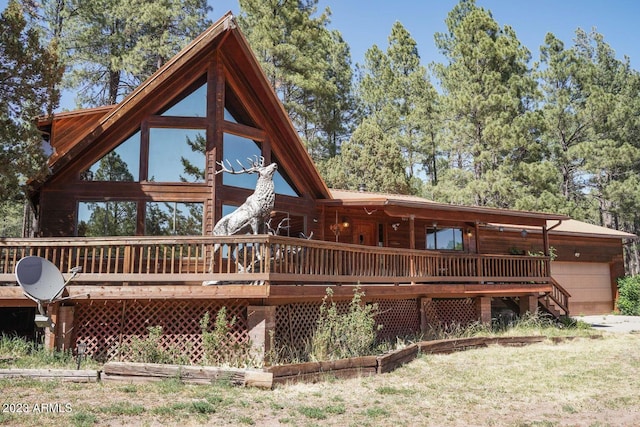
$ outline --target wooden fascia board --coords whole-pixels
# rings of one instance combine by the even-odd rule
[[[513,211],[492,211],[488,209],[462,206],[419,207],[412,204],[409,206],[397,206],[399,205],[386,206],[384,209],[388,215],[398,217],[407,217],[411,216],[420,219],[455,220],[484,223],[485,222],[502,222],[508,224],[535,226],[541,227],[546,225],[547,219],[555,219],[555,216],[547,216],[543,214]]]
[[[384,210],[387,215],[394,217],[413,217],[417,219],[430,220],[454,220],[468,222],[499,222],[507,224],[535,226],[543,227],[548,219],[567,219],[567,216],[530,212],[512,211],[478,207],[438,204],[434,205],[427,203],[380,200],[335,200],[318,201],[318,203],[327,207],[376,207]]]

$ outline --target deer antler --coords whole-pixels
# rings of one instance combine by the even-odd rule
[[[222,172],[225,172],[233,174],[256,173],[260,170],[259,169],[264,167],[264,156],[254,156],[255,160],[250,159],[252,158],[247,158],[251,166],[252,167],[246,168],[237,158],[236,161],[242,169],[240,170],[235,170],[228,159],[220,162],[215,163],[221,167],[221,169],[215,172],[216,175]]]

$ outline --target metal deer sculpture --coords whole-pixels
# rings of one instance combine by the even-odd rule
[[[250,174],[257,173],[259,177],[253,194],[248,197],[244,203],[233,212],[221,218],[214,227],[213,232],[214,236],[232,235],[251,232],[256,235],[265,232],[265,225],[275,204],[275,196],[273,176],[277,169],[277,164],[272,162],[269,166],[264,165],[264,157],[256,157],[247,168],[237,161],[241,168],[240,170],[234,169],[229,161],[216,163],[222,168],[216,171],[216,175],[223,172],[234,174]],[[209,271],[213,271],[213,261],[215,253],[219,250],[220,245],[215,243]],[[204,282],[203,285],[214,284],[216,282]]]
[[[221,218],[214,227],[213,231],[213,235],[217,236],[222,235],[231,235],[245,233],[251,230],[254,235],[264,231],[264,227],[274,207],[275,199],[273,176],[277,169],[276,162],[264,167],[264,157],[257,158],[257,156],[249,168],[245,168],[238,160],[238,164],[243,168],[240,170],[234,170],[229,161],[216,163],[222,168],[215,173],[217,174],[223,172],[234,174],[251,174],[255,173],[259,174],[255,190],[237,210]]]

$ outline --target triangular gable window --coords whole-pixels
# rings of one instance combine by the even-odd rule
[[[201,80],[196,83],[195,88],[189,88],[182,97],[178,97],[175,103],[174,103],[160,115],[162,116],[187,117],[207,117],[207,84]]]
[[[274,176],[275,191],[277,194],[286,195],[294,197],[299,197],[299,194],[290,183],[288,176],[286,176],[286,172],[281,169],[279,169]],[[274,162],[278,163],[278,165],[282,165],[274,156]]]
[[[253,127],[256,127],[255,121],[251,117],[244,107],[242,103],[235,93],[227,83],[225,86],[225,97],[224,120]]]
[[[260,143],[250,139],[229,133],[225,133],[223,143],[223,158],[231,163],[231,167],[237,170],[241,169],[240,163],[247,166],[250,161],[262,155]],[[225,173],[223,176],[223,185],[232,186],[248,189],[254,189],[257,182],[257,175],[253,174],[233,174]],[[289,183],[287,178],[282,175],[281,170],[278,170],[274,176],[274,182],[276,194],[286,195],[295,197],[300,196]]]
[[[140,131],[138,131],[111,151],[96,162],[87,170],[81,174],[81,179],[88,181],[124,181],[135,182],[139,181],[140,143]]]

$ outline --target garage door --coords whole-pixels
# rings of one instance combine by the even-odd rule
[[[551,274],[554,279],[572,295],[569,301],[569,307],[571,315],[584,315],[605,314],[610,313],[613,309],[613,302],[609,264],[607,263],[593,263],[563,262],[553,261],[551,264]]]

